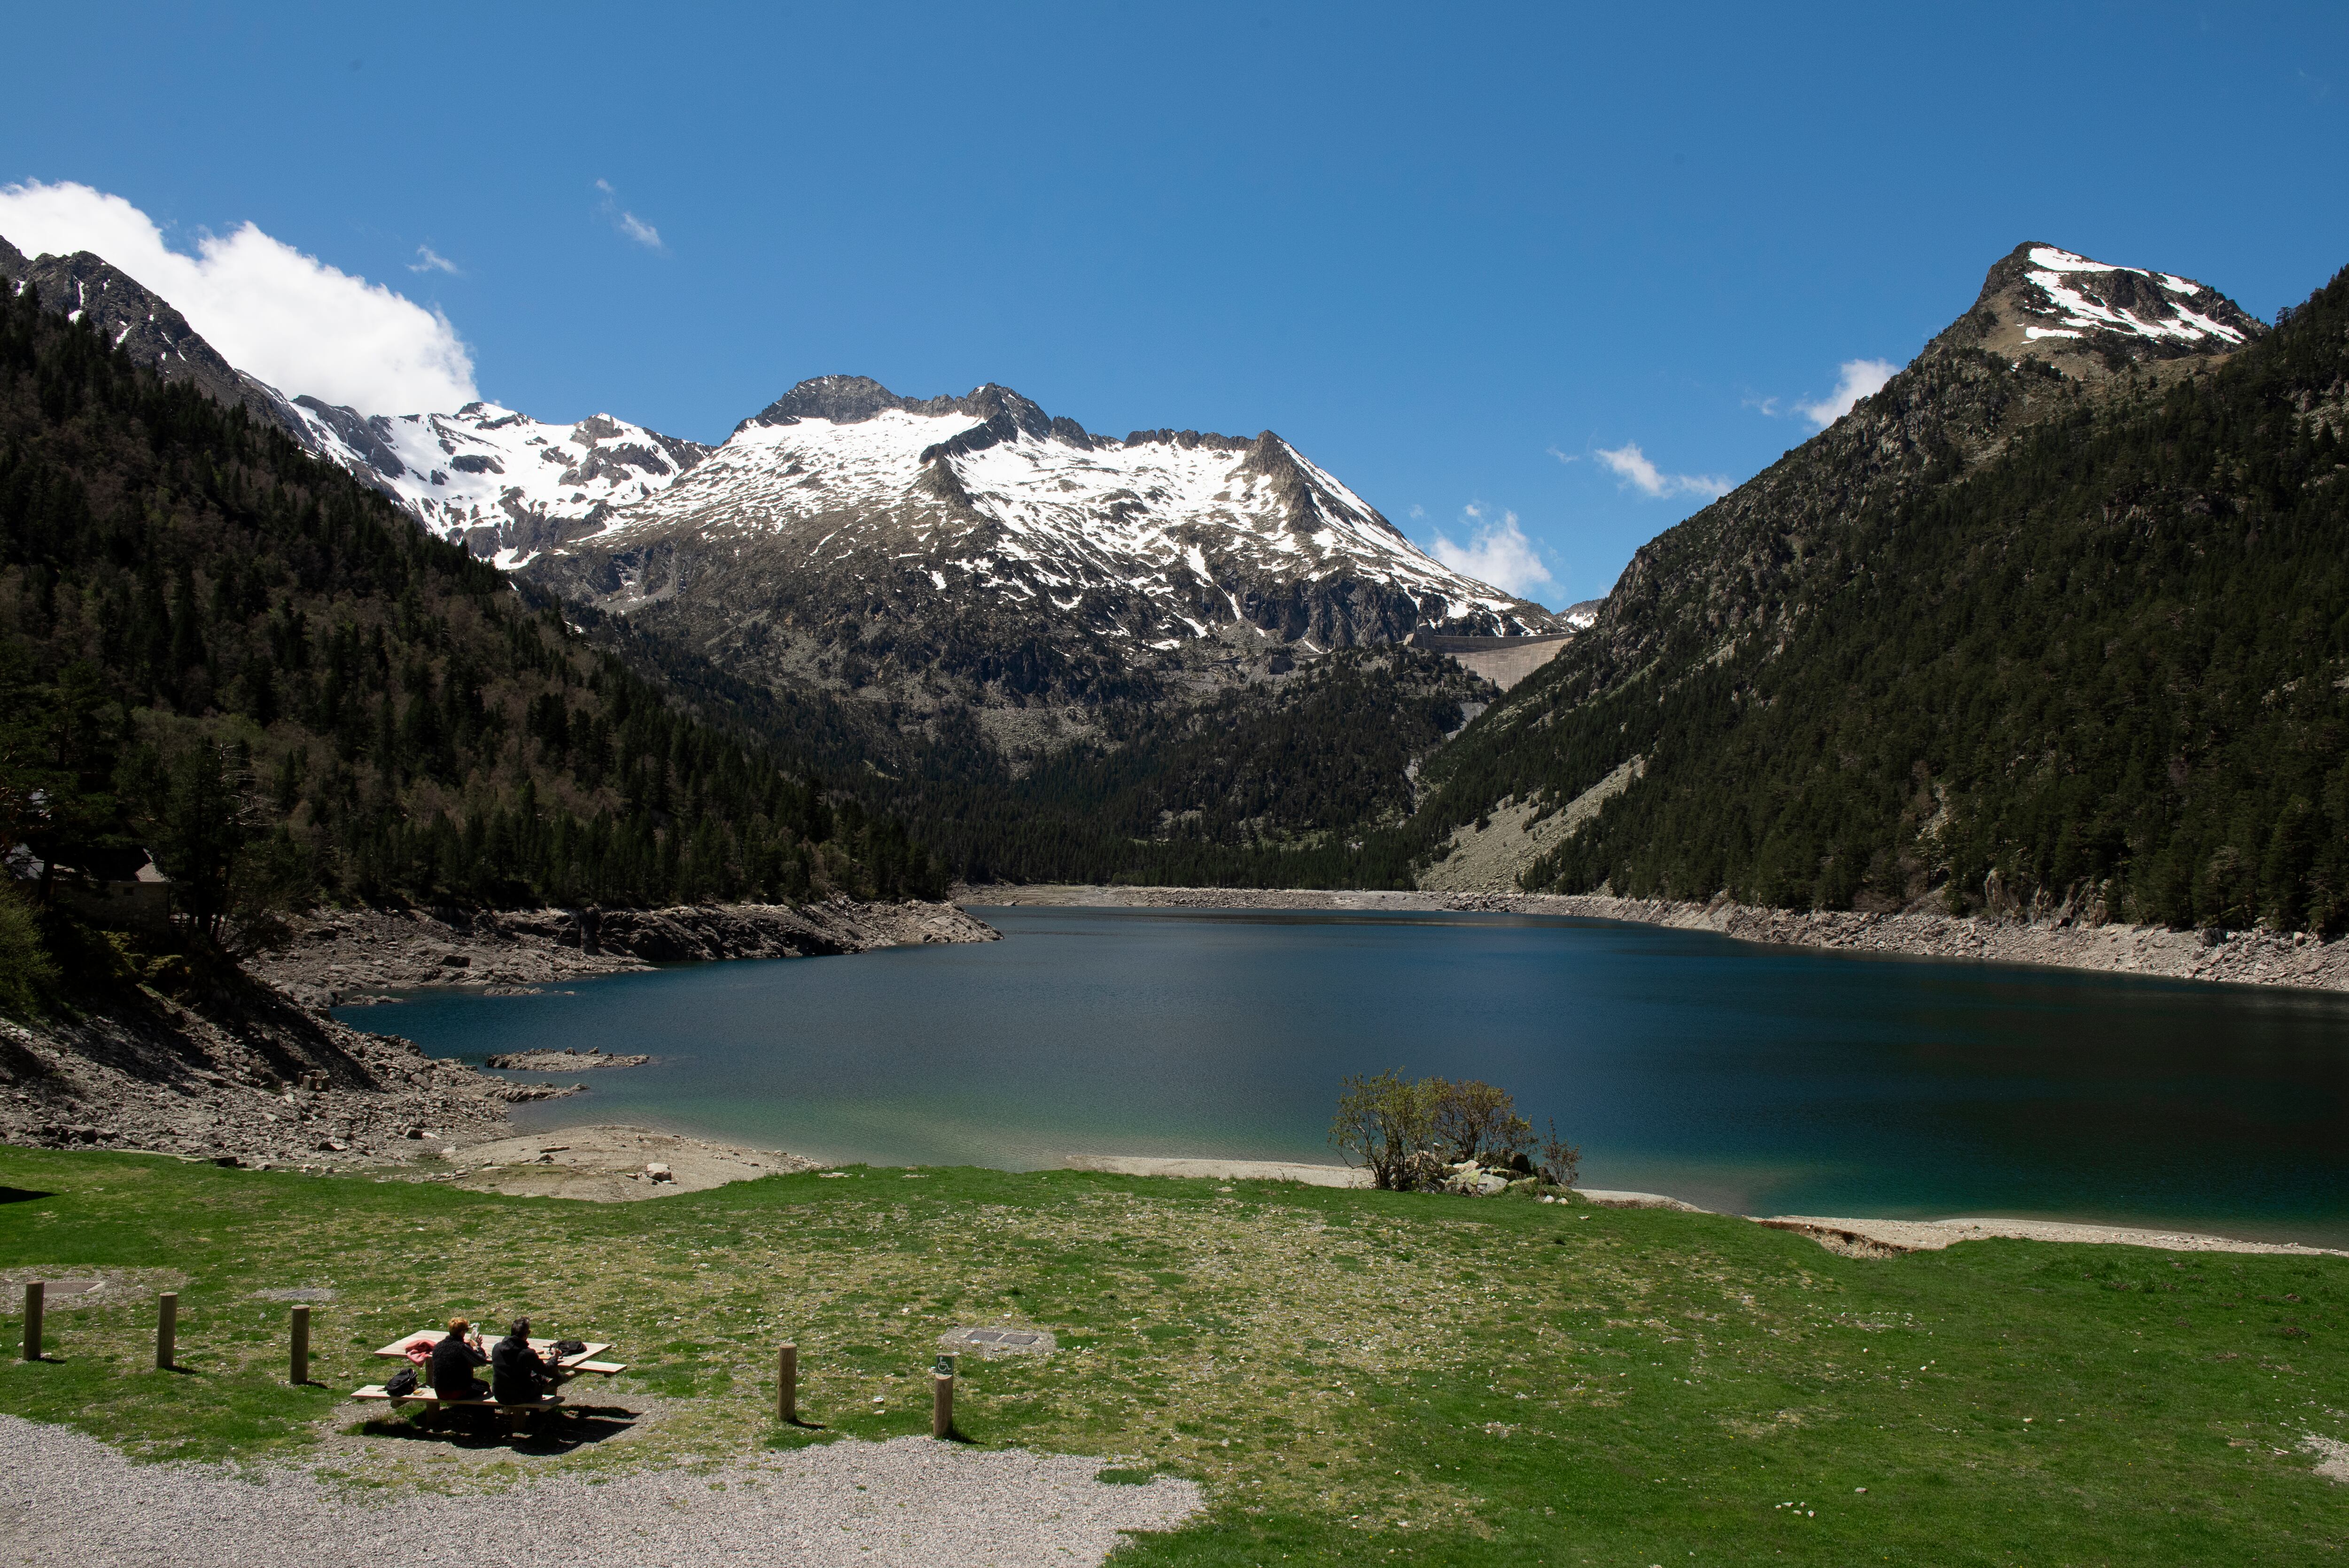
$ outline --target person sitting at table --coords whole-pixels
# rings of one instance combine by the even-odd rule
[[[535,1403],[542,1399],[555,1380],[554,1371],[529,1343],[530,1323],[526,1317],[514,1320],[508,1336],[496,1343],[490,1355],[494,1396],[501,1404]]]
[[[489,1398],[492,1390],[474,1378],[473,1369],[488,1362],[467,1319],[460,1316],[450,1318],[447,1336],[433,1347],[430,1358],[430,1381],[436,1396],[442,1400],[478,1400]]]

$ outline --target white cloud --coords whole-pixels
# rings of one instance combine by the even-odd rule
[[[249,222],[223,235],[200,234],[193,256],[170,248],[157,225],[129,201],[79,184],[29,181],[0,188],[0,233],[28,255],[93,252],[171,303],[229,362],[292,395],[308,394],[369,413],[450,411],[476,398],[471,354],[449,320],[383,286],[344,273],[270,237]]]
[[[462,275],[460,268],[450,261],[433,251],[429,245],[419,244],[418,248],[419,260],[409,264],[408,269],[413,273],[435,271],[455,275]]]
[[[1822,429],[1850,411],[1857,400],[1879,391],[1899,368],[1891,363],[1879,359],[1857,359],[1841,364],[1839,380],[1834,392],[1819,401],[1796,403],[1795,409],[1816,427]]]
[[[599,209],[625,236],[657,252],[666,248],[657,229],[633,213],[618,207],[616,190],[609,182],[600,179],[594,183],[605,198]]]
[[[1567,453],[1553,445],[1546,449],[1547,452],[1562,463],[1569,465],[1580,459],[1579,455]]]
[[[1700,495],[1713,499],[1725,494],[1733,487],[1726,477],[1715,475],[1667,474],[1660,470],[1635,442],[1618,449],[1596,450],[1595,456],[1626,485],[1654,500],[1679,495]]]
[[[1552,585],[1555,580],[1540,560],[1535,546],[1521,531],[1516,514],[1505,511],[1497,523],[1490,521],[1482,507],[1473,504],[1463,508],[1463,521],[1473,531],[1472,542],[1463,545],[1438,531],[1431,552],[1445,565],[1517,597],[1531,599],[1537,586]]]

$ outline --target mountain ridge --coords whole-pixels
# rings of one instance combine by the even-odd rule
[[[1269,430],[1251,439],[1185,430],[1101,437],[996,383],[958,397],[905,397],[866,377],[830,376],[806,379],[739,427],[727,442],[669,486],[612,513],[603,529],[564,541],[518,569],[567,599],[634,618],[754,682],[813,687],[886,707],[918,727],[957,705],[977,708],[994,742],[1019,750],[1086,732],[1102,704],[1161,701],[1340,647],[1402,643],[1423,628],[1507,634],[1569,630],[1553,613],[1465,577],[1421,552],[1376,509]]]
[[[1887,913],[1927,906],[2004,916],[2337,932],[2349,918],[2349,761],[2342,756],[2349,629],[2337,624],[2348,479],[2340,464],[2349,275],[2334,279],[2272,331],[2211,289],[2169,273],[2113,267],[2029,242],[1992,266],[1978,302],[1876,395],[1754,479],[1641,550],[1601,609],[1593,632],[1506,696],[1430,766],[1436,795],[1417,826],[1429,859],[1444,859],[1491,820],[1525,834],[1614,778],[1625,783],[1513,868],[1526,889]]]

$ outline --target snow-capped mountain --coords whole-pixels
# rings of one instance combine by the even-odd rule
[[[428,530],[509,568],[563,540],[600,528],[611,512],[659,493],[709,454],[710,448],[600,414],[571,425],[550,425],[488,402],[471,403],[452,414],[364,415],[305,396],[291,400],[307,445],[395,496]]]
[[[290,396],[229,364],[169,303],[102,258],[88,252],[28,258],[0,237],[0,269],[16,288],[37,287],[46,304],[74,318],[93,317],[131,358],[169,380],[191,381],[216,401],[242,406],[400,501],[427,529],[508,566],[562,539],[599,527],[608,511],[657,492],[700,460],[711,449],[602,415],[569,426],[549,425],[485,402],[449,414],[367,415],[306,396]]]
[[[1145,696],[1187,662],[1242,676],[1338,646],[1405,642],[1414,631],[1508,635],[1578,630],[1588,617],[1560,616],[1454,572],[1419,550],[1362,498],[1268,430],[1251,439],[1170,428],[1101,437],[994,384],[960,397],[906,399],[862,377],[804,381],[712,449],[605,415],[555,426],[485,401],[449,413],[375,414],[280,391],[230,366],[165,302],[94,254],[26,259],[0,240],[0,269],[39,285],[52,308],[95,315],[139,361],[247,408],[397,499],[428,530],[581,600],[682,633],[689,645],[742,674],[953,703],[939,676],[981,704]]]
[[[523,570],[568,595],[672,625],[721,658],[778,675],[812,670],[849,684],[925,669],[1039,695],[1098,696],[1133,669],[1196,641],[1228,641],[1231,657],[1404,640],[1418,628],[1501,635],[1567,629],[1551,613],[1456,573],[1421,552],[1361,497],[1268,430],[1251,440],[1185,430],[1136,431],[1122,439],[1095,434],[993,384],[959,397],[906,399],[862,377],[810,379],[738,428],[728,442],[663,490],[609,513],[601,530],[552,549]]]
[[[1511,634],[1548,627],[1548,613],[1467,578],[1427,556],[1360,497],[1269,431],[1252,440],[1189,431],[1136,431],[1121,441],[1050,417],[1019,394],[989,384],[961,398],[903,399],[861,377],[811,379],[744,424],[688,479],[613,516],[600,532],[577,541],[572,552],[628,553],[683,535],[734,551],[750,544],[801,548],[808,567],[849,561],[879,546],[939,593],[959,586],[1075,612],[1084,592],[1111,585],[1140,597],[1141,622],[1102,617],[1096,629],[1149,643],[1204,634],[1210,624],[1241,623],[1331,645],[1395,637],[1361,635],[1378,628],[1405,635],[1418,624]],[[1409,601],[1412,624],[1309,624],[1264,608],[1270,583],[1336,579],[1388,589]],[[663,585],[638,581],[616,603],[663,596]]]

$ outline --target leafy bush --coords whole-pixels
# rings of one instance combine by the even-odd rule
[[[1450,1166],[1471,1161],[1488,1168],[1514,1170],[1557,1185],[1570,1185],[1578,1171],[1579,1150],[1558,1137],[1553,1119],[1547,1139],[1539,1144],[1540,1165],[1528,1156],[1537,1144],[1530,1122],[1516,1111],[1510,1092],[1479,1080],[1453,1081],[1435,1078],[1409,1080],[1393,1069],[1371,1077],[1345,1078],[1329,1140],[1351,1163],[1368,1169],[1377,1190],[1410,1191],[1441,1186]]]
[[[1369,1078],[1351,1076],[1343,1080],[1341,1094],[1330,1135],[1331,1143],[1353,1162],[1368,1168],[1375,1189],[1408,1191],[1421,1183],[1432,1136],[1434,1101],[1431,1079],[1412,1083],[1392,1070]]]
[[[1477,1079],[1455,1083],[1432,1078],[1433,1104],[1432,1117],[1434,1143],[1452,1163],[1474,1161],[1491,1165],[1508,1166],[1532,1144],[1531,1124],[1516,1111],[1511,1093]]]

